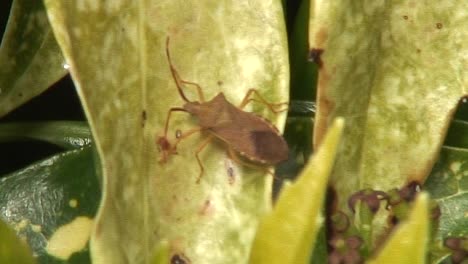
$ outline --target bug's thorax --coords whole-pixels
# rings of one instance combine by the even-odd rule
[[[286,143],[274,126],[268,122],[268,120],[249,112],[246,112],[238,108],[227,101],[223,93],[220,93],[209,101],[200,103],[198,102],[189,102],[184,105],[184,108],[198,119],[199,126],[206,129],[222,140],[229,144],[232,148],[243,156],[252,161],[267,164],[276,164],[288,158],[288,148]]]
[[[185,110],[193,115],[198,118],[199,125],[204,128],[208,128],[216,127],[229,120],[224,120],[229,118],[229,110],[231,105],[233,107],[231,103],[227,101],[223,93],[218,93],[214,98],[207,102],[188,102],[183,106]],[[227,115],[227,118],[222,118]]]
[[[201,110],[201,103],[197,101],[191,101],[193,102],[188,102],[183,105],[183,108],[188,112],[191,114],[196,116],[199,115],[199,114]]]

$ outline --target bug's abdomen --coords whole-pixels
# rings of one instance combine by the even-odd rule
[[[255,155],[249,159],[262,163],[271,164],[273,165],[288,159],[288,154],[289,152],[287,144],[283,138],[279,135],[271,131],[252,131],[250,133],[251,141],[253,144]]]
[[[209,129],[214,135],[224,141],[230,147],[231,147],[242,156],[256,163],[271,165],[274,165],[282,161],[287,160],[289,152],[287,144],[283,138],[274,130],[267,129],[255,130],[220,128],[212,128],[214,129]]]
[[[289,152],[287,144],[280,134],[278,130],[267,120],[254,114],[242,111],[236,108],[231,104],[226,101],[222,108],[217,108],[215,119],[211,120],[213,125],[205,127],[215,136],[221,139],[234,150],[244,157],[254,162],[269,165],[274,165],[282,161],[287,160]],[[207,117],[201,117],[200,119]]]

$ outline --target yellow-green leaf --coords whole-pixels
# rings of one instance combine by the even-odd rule
[[[147,1],[69,1],[45,0],[47,11],[57,40],[70,66],[70,71],[85,109],[101,159],[103,171],[103,198],[91,242],[92,260],[97,263],[146,263],[151,260],[153,248],[162,240],[168,241],[172,256],[182,255],[193,263],[246,263],[258,219],[270,207],[271,179],[266,170],[247,168],[230,159],[222,142],[215,141],[199,154],[205,170],[200,184],[195,183],[200,171],[194,153],[207,135],[198,133],[182,141],[177,148],[178,154],[170,157],[166,163],[159,163],[161,156],[155,138],[162,136],[168,110],[172,107],[182,107],[184,102],[177,91],[169,69],[166,53],[166,38],[170,37],[170,50],[174,66],[182,78],[200,84],[206,98],[210,99],[222,91],[235,106],[239,104],[249,88],[255,88],[269,101],[277,103],[288,101],[288,55],[281,0],[199,1],[151,0]],[[177,129],[185,132],[197,126],[196,119],[184,113],[173,113],[167,137],[174,143]],[[281,129],[285,121],[285,113],[275,115],[262,105],[254,102],[245,109],[265,116]],[[191,101],[198,98],[194,88],[187,84],[185,92]]]
[[[286,185],[282,191],[273,212],[264,217],[260,223],[255,239],[251,255],[250,263],[257,264],[267,263],[290,264],[295,264],[308,263],[315,243],[317,233],[324,220],[321,212],[328,181],[334,162],[335,155],[338,147],[341,136],[344,123],[342,119],[337,119],[331,127],[319,149],[306,166],[297,180],[290,185]]]
[[[337,158],[337,164],[331,179],[332,184],[336,191],[340,211],[348,211],[346,201],[352,193],[365,188],[386,191],[395,188],[400,188],[408,182],[416,181],[422,184],[435,162],[452,114],[460,98],[468,93],[468,60],[468,33],[466,29],[468,14],[460,7],[466,5],[466,0],[444,1],[407,1],[403,0],[389,1],[366,0],[362,1],[312,1],[309,40],[311,48],[322,50],[318,86],[318,108],[315,125],[314,142],[319,143],[329,122],[336,116],[343,116],[347,121],[344,133],[343,148]],[[385,217],[378,216],[375,221],[374,242],[386,225]]]

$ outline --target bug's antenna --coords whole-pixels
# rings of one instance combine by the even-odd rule
[[[170,55],[169,48],[170,37],[168,36],[167,35],[166,42],[166,53],[167,57],[170,67],[171,73],[175,82],[179,93],[183,100],[187,102],[190,102],[187,98],[183,92],[182,88],[179,82],[180,77],[179,76],[174,66],[173,65]]]

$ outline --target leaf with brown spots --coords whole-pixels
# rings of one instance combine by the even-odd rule
[[[345,204],[350,194],[365,188],[386,191],[393,188],[399,188],[412,181],[423,182],[430,171],[437,157],[453,112],[460,98],[468,93],[467,53],[468,49],[468,13],[463,11],[459,7],[466,4],[465,0],[447,1],[422,1],[317,1],[311,4],[311,14],[309,40],[311,48],[326,50],[321,57],[323,64],[319,72],[317,111],[314,139],[316,146],[320,143],[330,121],[338,115],[347,119],[343,143],[332,178],[332,183],[336,189],[341,209],[346,210]],[[444,24],[443,28],[437,28],[436,23]],[[381,218],[378,225],[385,225]]]

